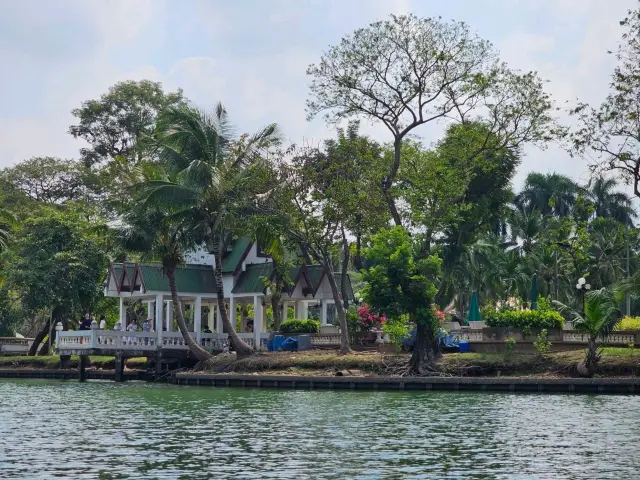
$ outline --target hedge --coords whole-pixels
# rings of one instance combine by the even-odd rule
[[[539,310],[517,310],[487,311],[483,312],[486,324],[490,327],[507,327],[527,329],[562,329],[564,325],[564,319],[557,311],[549,309]]]
[[[614,329],[616,331],[636,331],[640,330],[640,317],[633,317],[625,316],[618,324]]]
[[[318,333],[320,328],[320,321],[310,320],[294,319],[292,320],[288,320],[284,322],[280,325],[280,332],[289,334],[300,333]]]

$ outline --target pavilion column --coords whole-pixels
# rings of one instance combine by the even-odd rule
[[[119,312],[119,320],[121,324],[122,331],[125,331],[127,326],[126,323],[126,306],[123,297],[120,297]]]
[[[214,316],[214,307],[213,303],[209,303],[209,307],[207,319],[207,324],[208,328],[212,331],[215,329]]]
[[[201,322],[201,317],[202,309],[201,300],[202,300],[201,296],[196,296],[194,307],[194,330],[196,334],[196,340],[199,346],[201,343],[202,333]]]
[[[229,306],[229,319],[232,326],[235,330],[237,327],[237,306],[235,298],[230,293]]]
[[[282,315],[281,322],[283,322],[287,321],[288,317],[288,302],[283,302],[282,309]]]
[[[254,333],[255,349],[260,351],[261,347],[261,337],[263,318],[263,313],[262,296],[255,295],[254,298]]]
[[[164,304],[162,295],[157,295],[155,302],[155,326],[157,337],[157,345],[162,347],[163,318],[163,310]]]
[[[167,300],[166,305],[166,328],[167,332],[171,332],[172,331],[173,309],[173,301],[171,300]]]
[[[147,307],[147,319],[153,319],[154,317],[153,307],[153,303],[152,301],[148,301],[147,303],[146,301]]]
[[[220,307],[217,303],[216,306],[216,333],[220,334],[224,333],[224,328],[222,320],[221,312],[220,311]]]
[[[308,303],[305,301],[299,301],[300,306],[299,307],[299,317],[296,317],[304,320],[308,319]]]
[[[321,313],[320,318],[322,326],[327,324],[327,304],[326,300],[322,299],[321,302]]]

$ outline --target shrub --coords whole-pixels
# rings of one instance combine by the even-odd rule
[[[546,335],[548,334],[547,329],[542,329],[537,336],[535,341],[533,344],[536,350],[540,355],[544,355],[549,352],[551,347],[551,343]]]
[[[384,314],[382,315],[375,314],[367,304],[362,304],[358,309],[358,316],[360,327],[364,330],[370,330],[373,328],[381,328],[385,324],[387,320]]]
[[[557,311],[549,309],[538,309],[536,310],[523,310],[519,311],[513,310],[504,310],[500,311],[486,310],[483,313],[486,323],[490,327],[508,327],[526,329],[540,328],[549,329],[562,329],[564,324],[564,319]]]
[[[320,322],[315,320],[292,319],[294,320],[288,320],[284,322],[280,325],[280,332],[289,334],[300,333],[318,333],[320,328]]]
[[[633,317],[625,316],[618,324],[614,329],[616,331],[633,331],[640,330],[640,317]]]
[[[516,342],[515,338],[510,337],[506,339],[505,338],[506,352],[506,356],[510,357],[513,353]]]
[[[383,325],[383,330],[385,334],[388,334],[392,343],[398,346],[402,346],[403,341],[409,334],[409,329],[405,321],[401,318],[396,320],[390,320]]]

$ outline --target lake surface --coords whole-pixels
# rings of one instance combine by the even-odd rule
[[[434,392],[356,392],[217,389],[133,383],[127,384],[0,380],[0,478],[103,478],[295,478],[299,479],[414,478],[533,478],[616,479],[640,478],[640,397]]]

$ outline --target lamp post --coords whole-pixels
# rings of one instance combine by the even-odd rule
[[[586,278],[582,277],[578,279],[578,283],[576,285],[576,289],[580,292],[582,299],[582,311],[584,315],[585,313],[585,295],[586,291],[589,291],[591,287],[590,284],[586,283]]]

